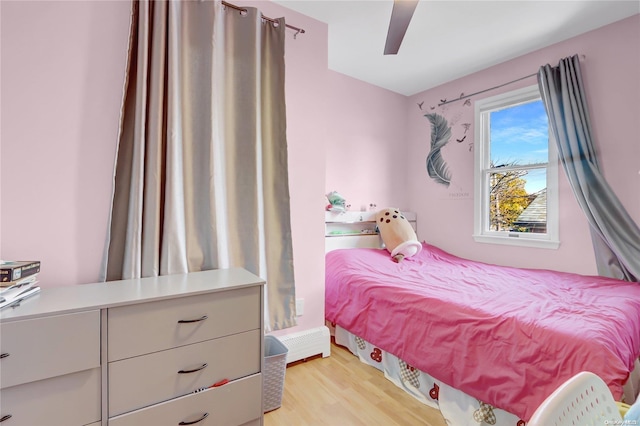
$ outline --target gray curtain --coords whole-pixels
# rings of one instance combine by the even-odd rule
[[[279,19],[279,25],[263,21],[258,10],[249,7],[245,13],[225,9],[220,1],[133,1],[128,69],[114,179],[114,188],[110,228],[103,266],[103,279],[111,280],[153,276],[232,267],[242,267],[267,280],[265,319],[267,331],[295,326],[295,296],[290,218],[284,87],[284,21]]]
[[[580,68],[579,56],[575,56],[561,60],[556,68],[547,64],[539,69],[538,82],[551,127],[557,142],[560,159],[574,193],[589,222],[599,275],[637,282],[640,277],[640,229],[627,212],[607,183],[599,168],[593,141],[590,121]]]

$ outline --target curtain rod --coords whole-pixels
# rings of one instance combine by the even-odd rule
[[[480,94],[499,88],[500,88],[513,83],[538,75],[537,71],[536,73],[525,76],[505,83],[467,95],[463,95],[458,98],[447,101],[447,100],[438,104],[438,106],[444,105],[458,101]],[[580,60],[584,60],[586,57],[584,54],[580,55]]]
[[[245,12],[248,10],[247,9],[227,2],[222,0],[222,4],[225,6],[241,12]],[[296,31],[296,34],[294,34],[294,38],[300,33],[304,34],[306,30],[285,23],[285,26]],[[267,17],[263,14],[261,14],[262,19],[266,20],[273,23],[278,23],[280,22],[276,19],[271,18]]]

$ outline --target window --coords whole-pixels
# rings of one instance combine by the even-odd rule
[[[553,248],[558,248],[557,156],[555,144],[549,132],[547,117],[537,85],[476,101],[475,106],[476,130],[475,159],[475,214],[474,239],[478,242]]]

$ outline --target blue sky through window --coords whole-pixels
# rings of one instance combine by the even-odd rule
[[[491,161],[494,166],[498,166],[502,164],[515,165],[523,165],[544,164],[548,163],[548,121],[543,102],[539,100],[492,112],[490,121],[491,125]],[[546,187],[546,174],[543,170],[531,170],[526,177],[527,183],[525,187],[528,193],[536,192]]]

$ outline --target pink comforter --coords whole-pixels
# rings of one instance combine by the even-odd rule
[[[605,380],[617,400],[622,396],[622,387],[640,353],[640,284],[599,277],[578,275],[544,270],[531,270],[496,266],[459,258],[428,244],[424,244],[421,254],[397,264],[393,262],[386,250],[372,249],[335,250],[326,254],[326,318],[439,380],[485,402],[528,420],[540,403],[563,382],[582,370],[592,371]]]

